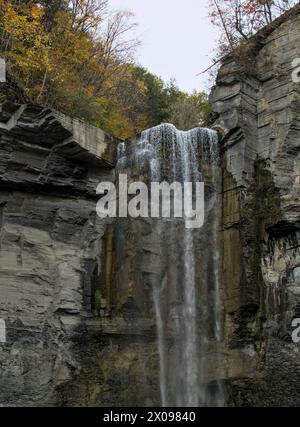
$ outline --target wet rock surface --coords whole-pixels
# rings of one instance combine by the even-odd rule
[[[299,302],[300,288],[298,271],[300,264],[300,180],[299,176],[300,154],[300,84],[292,80],[293,60],[300,57],[300,12],[298,6],[291,15],[275,24],[270,31],[262,31],[252,43],[257,44],[250,70],[245,58],[227,58],[219,73],[217,84],[212,93],[211,100],[217,117],[216,125],[222,128],[225,135],[222,145],[223,159],[223,247],[224,251],[223,272],[223,297],[225,309],[225,329],[228,365],[226,376],[231,404],[241,406],[299,406],[300,345],[292,342],[292,320],[299,317]],[[246,356],[251,370],[246,370],[241,362]],[[237,351],[233,358],[231,352],[234,347]]]
[[[4,406],[47,405],[112,405],[157,404],[154,397],[158,395],[156,374],[158,370],[152,323],[141,316],[136,322],[132,313],[127,316],[112,311],[112,301],[103,276],[109,275],[107,264],[109,221],[99,219],[96,213],[96,187],[100,181],[114,182],[114,168],[117,143],[99,130],[78,121],[74,121],[55,112],[32,106],[16,106],[2,105],[0,129],[0,317],[5,323],[6,341],[0,343],[0,404]],[[100,294],[100,307],[96,298]]]
[[[99,181],[115,181],[116,142],[99,130],[50,110],[30,105],[19,106],[5,102],[0,109],[0,404],[6,406],[79,406],[147,406],[160,404],[159,381],[159,361],[157,349],[155,318],[150,290],[152,276],[159,274],[164,260],[160,251],[159,238],[168,239],[168,235],[155,236],[151,223],[145,220],[133,224],[129,218],[122,228],[96,217],[96,187]],[[262,32],[253,41],[249,63],[244,63],[245,58],[228,57],[221,68],[211,98],[217,126],[225,136],[221,143],[222,165],[222,305],[224,309],[224,339],[218,351],[207,346],[212,362],[206,373],[211,388],[220,380],[225,383],[227,404],[234,406],[300,406],[300,346],[292,341],[292,321],[300,315],[300,85],[292,80],[293,60],[300,57],[300,8]],[[174,260],[169,275],[180,274],[180,269]],[[196,262],[201,262],[202,245],[198,241]]]

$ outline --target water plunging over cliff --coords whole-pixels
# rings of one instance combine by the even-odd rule
[[[220,262],[219,227],[220,208],[219,203],[219,161],[217,135],[211,130],[198,128],[187,132],[178,131],[173,125],[161,125],[142,133],[136,144],[119,144],[118,172],[127,170],[131,177],[146,182],[205,182],[205,223],[201,229],[187,229],[186,218],[171,218],[147,219],[151,226],[151,232],[156,248],[155,268],[144,272],[143,280],[151,288],[157,332],[160,363],[160,384],[162,406],[192,406],[222,405],[221,389],[218,383],[212,383],[210,372],[217,359],[211,356],[215,351],[215,347],[221,340],[221,313],[219,297],[220,290],[219,275]]]

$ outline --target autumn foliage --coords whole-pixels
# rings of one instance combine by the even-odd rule
[[[124,11],[112,13],[109,8],[108,0],[0,0],[0,55],[8,59],[10,81],[18,87],[21,100],[55,108],[72,116],[79,117],[103,129],[116,137],[125,139],[147,127],[156,125],[171,118],[171,105],[184,94],[172,83],[166,84],[158,77],[135,65],[133,58],[139,41],[133,37],[135,25],[131,12]],[[203,118],[202,106],[197,104],[196,119],[188,124],[197,126]]]
[[[0,0],[1,19],[0,24],[2,32],[1,49],[9,64],[11,77],[19,85],[20,89],[28,101],[54,107],[74,116],[78,116],[106,129],[123,138],[134,131],[135,123],[129,122],[128,111],[125,100],[120,100],[120,96],[124,96],[119,90],[125,80],[134,94],[142,96],[145,88],[141,82],[136,82],[132,77],[131,56],[137,41],[123,39],[123,35],[132,28],[131,15],[126,12],[121,12],[109,17],[105,17],[107,2],[85,0],[64,2],[52,12],[46,2],[24,1],[14,1]],[[143,121],[142,117],[136,117],[136,122]]]

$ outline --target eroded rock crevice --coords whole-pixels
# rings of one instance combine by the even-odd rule
[[[224,138],[222,143],[223,169],[223,296],[225,311],[225,331],[227,342],[227,382],[232,404],[240,406],[299,406],[299,388],[296,375],[290,374],[299,370],[299,346],[292,342],[292,321],[299,314],[299,227],[300,209],[299,160],[299,86],[292,78],[292,61],[299,56],[300,19],[299,10],[293,15],[274,26],[265,39],[261,39],[262,31],[258,36],[259,48],[254,38],[255,52],[255,65],[250,73],[242,62],[246,60],[228,57],[220,72],[211,99],[217,118],[215,125],[223,128]]]

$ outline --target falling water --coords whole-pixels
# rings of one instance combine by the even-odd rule
[[[200,229],[187,229],[186,224],[187,218],[180,219],[176,218],[152,220],[152,232],[160,247],[160,273],[151,275],[151,284],[157,330],[160,365],[160,383],[162,406],[190,407],[216,405],[223,405],[222,386],[214,377],[213,372],[216,361],[208,355],[216,352],[217,345],[222,341],[221,326],[220,285],[219,202],[219,159],[216,133],[207,129],[196,128],[188,132],[178,131],[173,125],[161,125],[143,132],[137,142],[126,152],[126,144],[120,144],[118,166],[119,170],[130,167],[133,175],[147,177],[148,181],[184,182],[205,182],[205,225]],[[214,383],[214,387],[208,387],[209,382]]]

